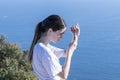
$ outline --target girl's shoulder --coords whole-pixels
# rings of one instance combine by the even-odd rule
[[[46,50],[46,46],[42,43],[38,43],[34,46],[34,50],[38,50],[43,51],[41,50]]]

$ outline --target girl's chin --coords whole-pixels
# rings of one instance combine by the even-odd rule
[[[51,41],[55,43],[56,43],[60,40],[55,40],[57,41]]]

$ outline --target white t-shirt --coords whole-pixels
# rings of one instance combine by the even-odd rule
[[[39,80],[60,80],[60,77],[59,77],[55,75],[62,71],[62,67],[59,62],[59,58],[63,56],[64,50],[62,49],[57,48],[49,44],[47,46],[42,43],[37,43],[34,48],[33,52],[33,56],[32,65],[34,71]]]

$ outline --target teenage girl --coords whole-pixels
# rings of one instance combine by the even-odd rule
[[[56,43],[57,42],[62,38],[62,36],[66,30],[66,25],[64,21],[60,16],[56,15],[50,15],[45,19],[37,24],[35,31],[34,36],[30,49],[28,58],[30,63],[32,64],[33,69],[35,73],[38,78],[38,80],[63,80],[67,79],[70,67],[72,55],[73,55],[75,48],[76,50],[79,34],[80,36],[80,29],[78,25],[73,25],[75,26],[70,27],[70,32],[71,30],[72,36],[73,36],[71,41],[66,49],[66,50],[61,49],[54,46],[50,44],[51,41]],[[59,60],[61,57],[65,57],[66,59],[63,66],[60,65]],[[64,44],[63,45],[64,47]]]

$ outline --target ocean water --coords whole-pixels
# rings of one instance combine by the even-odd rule
[[[6,40],[10,42],[16,43],[20,45],[21,49],[25,50],[29,49],[33,36],[35,27],[38,22],[42,20],[47,16],[51,14],[57,14],[63,17],[67,24],[67,30],[64,35],[62,40],[56,44],[52,43],[52,44],[61,48],[66,48],[71,39],[71,35],[69,29],[70,26],[74,24],[79,23],[81,30],[81,34],[79,38],[78,45],[78,46],[72,58],[71,66],[70,71],[68,78],[68,80],[120,80],[120,9],[119,11],[120,5],[120,1],[116,0],[105,0],[107,1],[99,0],[96,1],[92,0],[90,1],[86,0],[82,1],[84,0],[78,1],[80,0],[72,1],[73,0],[65,1],[55,1],[53,6],[53,1],[49,1],[47,0],[43,1],[35,0],[33,3],[32,1],[28,2],[28,0],[24,1],[20,1],[16,2],[15,0],[10,0],[12,1],[8,3],[4,2],[8,0],[6,0],[0,2],[0,35],[5,34],[7,38]],[[63,64],[63,62],[60,63]],[[67,5],[65,4],[68,3]],[[63,61],[65,60],[60,60]]]

